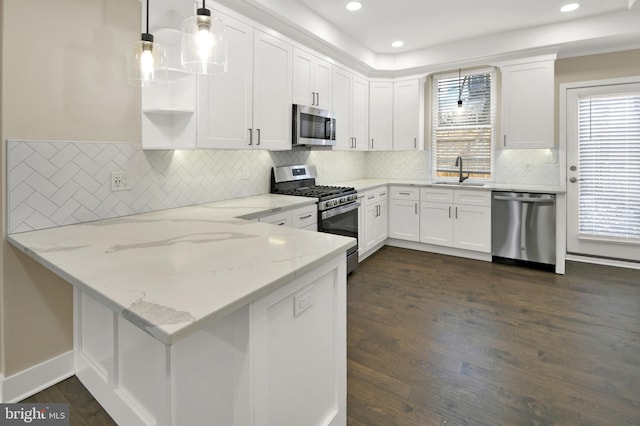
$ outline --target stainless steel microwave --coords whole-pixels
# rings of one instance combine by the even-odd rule
[[[293,104],[293,140],[292,142],[293,146],[333,146],[336,142],[336,120],[335,113],[317,108],[301,105]]]

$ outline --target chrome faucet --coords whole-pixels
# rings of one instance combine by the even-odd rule
[[[467,173],[467,176],[463,176],[463,163],[462,158],[461,156],[457,156],[455,164],[456,167],[460,166],[459,167],[459,182],[461,183],[465,180],[469,178],[469,173]]]

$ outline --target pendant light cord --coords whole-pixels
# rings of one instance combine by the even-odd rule
[[[149,33],[149,0],[147,0],[146,17],[146,32]]]

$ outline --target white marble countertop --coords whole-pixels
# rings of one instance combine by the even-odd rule
[[[254,217],[282,209],[302,206],[314,203],[313,199],[266,194],[258,196],[47,229],[9,235],[8,241],[34,259],[167,345],[197,329],[199,323],[221,317],[269,293],[304,273],[313,269],[356,244],[355,239],[238,219],[237,216]]]
[[[428,180],[417,180],[395,179],[366,178],[355,180],[338,182],[334,185],[349,186],[354,187],[357,191],[361,192],[376,188],[380,186],[392,184],[400,185],[451,188],[459,188],[481,190],[491,190],[510,191],[547,193],[562,194],[566,192],[566,189],[559,186],[529,185],[527,184],[506,184],[488,183],[481,186],[470,184],[459,184],[454,182],[450,184],[438,184]]]

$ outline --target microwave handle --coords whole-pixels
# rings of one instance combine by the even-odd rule
[[[327,123],[329,127],[328,138],[330,140],[334,140],[335,138],[334,120],[330,118],[327,118],[326,120],[325,129]],[[327,132],[325,130],[325,137],[327,136]]]

